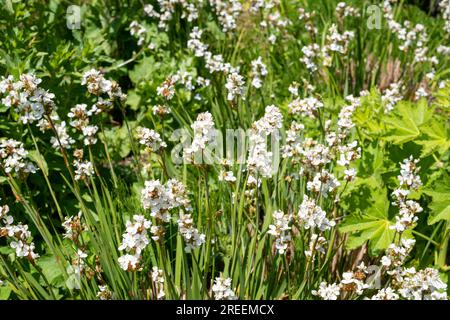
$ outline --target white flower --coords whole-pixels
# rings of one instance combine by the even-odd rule
[[[308,259],[309,258],[313,257],[313,254],[316,253],[325,254],[325,249],[324,244],[325,246],[327,244],[327,240],[325,238],[314,233],[311,237],[308,250],[305,250],[305,255]]]
[[[109,289],[107,285],[99,285],[99,292],[97,293],[97,297],[101,300],[110,300],[112,297],[112,293]]]
[[[129,27],[131,36],[135,36],[138,37],[138,46],[142,45],[145,39],[145,32],[146,32],[145,28],[136,21],[132,21]]]
[[[82,133],[84,137],[84,139],[83,141],[86,146],[90,145],[94,145],[97,141],[97,139],[95,136],[98,130],[98,126],[94,125],[88,125],[82,128]]]
[[[252,68],[252,78],[253,76],[252,85],[256,88],[261,88],[262,84],[262,82],[261,77],[265,77],[267,74],[267,69],[266,65],[262,62],[262,58],[258,56],[258,58],[254,60],[251,62]]]
[[[401,186],[405,186],[411,189],[417,190],[422,184],[420,177],[416,174],[421,168],[416,166],[419,161],[417,158],[416,160],[411,156],[408,158],[403,160],[403,163],[400,164],[401,167],[400,174],[398,177]]]
[[[314,97],[307,97],[309,98],[301,99],[297,98],[288,105],[290,114],[300,114],[303,116],[308,116],[314,119],[317,115],[318,110],[324,106],[323,103],[316,98]]]
[[[137,256],[129,254],[125,254],[125,255],[119,257],[118,260],[119,263],[121,268],[126,271],[134,271],[138,268],[139,262],[139,256]]]
[[[191,209],[187,195],[187,191],[182,183],[175,179],[171,179],[163,186],[159,180],[155,180],[145,181],[145,186],[141,193],[141,202],[145,210],[150,209],[152,216],[164,222],[168,222],[170,219],[170,215],[169,210],[181,207],[191,211]]]
[[[242,97],[244,93],[244,84],[245,86],[244,78],[236,72],[231,72],[227,77],[227,81],[225,85],[225,86],[228,91],[227,100],[232,101],[239,96]]]
[[[194,136],[192,142],[190,146],[184,149],[183,157],[190,162],[194,156],[200,152],[205,150],[209,144],[215,141],[216,135],[213,118],[210,112],[199,113],[195,122],[191,126],[194,132]],[[208,156],[205,154],[200,154],[200,156]]]
[[[161,86],[157,87],[157,93],[160,97],[161,96],[167,100],[171,100],[173,97],[175,93],[175,84],[174,80],[170,77],[164,81]]]
[[[317,64],[316,60],[320,55],[320,49],[319,45],[315,44],[311,44],[307,46],[304,46],[302,49],[303,56],[304,57],[300,58],[300,61],[305,64],[307,69],[312,72],[316,71],[317,69]]]
[[[167,145],[161,138],[160,134],[153,130],[147,129],[149,128],[138,127],[136,131],[138,140],[140,144],[145,146],[156,152],[163,148],[167,147]]]
[[[133,215],[133,221],[126,221],[126,232],[122,236],[122,242],[118,249],[123,250],[134,253],[135,256],[139,256],[149,243],[150,242],[147,236],[147,232],[146,230],[150,229],[152,225],[151,221],[147,220],[144,216],[140,215]]]
[[[78,214],[79,215],[75,216],[66,217],[64,222],[62,224],[63,228],[65,229],[64,238],[68,238],[74,241],[77,239],[80,234],[85,228],[85,226],[83,226],[81,222],[81,217],[82,213],[80,210]]]
[[[238,298],[237,297],[234,292],[231,288],[231,282],[232,282],[231,278],[228,278],[216,277],[214,283],[212,287],[212,292],[213,290],[215,300],[235,300]]]
[[[186,214],[180,210],[178,222],[179,231],[183,237],[186,245],[185,250],[188,253],[194,249],[200,247],[205,241],[205,235],[200,233],[193,225],[193,220],[190,214]]]
[[[24,150],[23,143],[12,139],[7,140],[2,140],[0,143],[0,166],[4,169],[6,173],[34,173],[38,170],[32,163],[26,160],[28,156],[28,151]]]
[[[282,211],[278,210],[273,212],[272,217],[273,215],[273,224],[269,225],[268,233],[274,236],[276,240],[275,245],[277,250],[279,254],[284,254],[291,239],[290,231],[291,227],[289,225],[292,219],[292,215],[288,214],[284,214]]]
[[[365,289],[369,288],[369,285],[364,283],[363,281],[358,279],[353,272],[344,272],[342,276],[343,278],[340,283],[341,289],[345,291],[348,291],[356,293],[357,295],[361,295]]]
[[[236,181],[236,177],[234,175],[233,171],[222,171],[224,170],[220,171],[218,179],[219,181],[234,182]]]
[[[356,169],[352,168],[344,170],[344,172],[345,176],[344,179],[348,181],[351,181],[355,179],[357,173]]]
[[[54,137],[51,137],[50,142],[52,145],[52,147],[56,149],[60,147],[60,146],[65,149],[70,149],[71,145],[75,143],[75,140],[69,136],[67,132],[66,123],[67,122],[63,121],[59,123],[55,123],[55,127],[58,138]]]
[[[336,283],[330,284],[330,285],[325,282],[321,282],[318,290],[313,290],[312,293],[313,295],[318,296],[325,300],[337,300],[340,294],[340,287]]]
[[[325,197],[327,197],[329,193],[333,192],[340,186],[340,182],[334,177],[334,175],[325,170],[321,170],[321,171],[316,173],[312,181],[307,181],[307,190],[317,193],[319,193]]]
[[[402,84],[399,82],[395,83],[391,83],[389,87],[384,92],[384,93],[381,98],[384,105],[385,111],[385,113],[388,113],[393,110],[395,106],[403,97],[400,92],[402,88]]]
[[[247,166],[250,172],[253,173],[259,172],[264,177],[271,177],[273,173],[273,167],[272,152],[268,151],[267,146],[267,135],[274,134],[272,138],[279,139],[278,131],[282,126],[283,117],[279,109],[274,104],[266,107],[264,116],[259,120],[254,122],[249,136],[250,147],[247,162]]]
[[[305,229],[312,229],[317,227],[320,231],[330,230],[335,224],[335,222],[331,221],[326,218],[326,214],[316,203],[314,199],[309,199],[307,195],[304,195],[304,199],[299,208],[298,215],[298,219]]]
[[[152,269],[152,280],[155,285],[157,293],[157,299],[161,299],[165,297],[164,286],[165,278],[164,280],[163,270],[159,269],[157,268],[159,267],[154,266]]]
[[[390,287],[388,287],[386,288],[380,289],[375,295],[371,297],[371,300],[397,300],[399,299],[399,295]]]
[[[74,161],[75,171],[75,177],[74,175],[75,180],[82,180],[86,179],[91,176],[95,174],[93,165],[90,161],[84,160],[86,161],[76,160]]]

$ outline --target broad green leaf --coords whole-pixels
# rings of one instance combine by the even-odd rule
[[[429,207],[431,210],[431,214],[428,219],[428,224],[431,225],[442,220],[450,220],[450,179],[446,174],[442,179],[436,182],[433,186],[425,189],[423,192],[432,197],[432,201]]]
[[[0,300],[7,300],[9,297],[12,291],[12,289],[8,286],[1,286],[0,289]]]
[[[60,266],[56,260],[54,256],[42,256],[44,257],[40,257],[37,261],[37,265],[41,268],[44,275],[50,284],[57,285],[63,285],[64,280],[63,278],[63,274]]]
[[[424,157],[434,152],[438,152],[441,154],[443,154],[450,149],[450,142],[448,129],[441,123],[436,121],[432,121],[432,122],[422,125],[420,129],[424,135],[423,139],[414,142],[422,146],[422,152],[421,156]]]
[[[394,223],[388,218],[389,202],[387,198],[385,188],[375,188],[376,182],[371,179],[365,179],[368,181],[363,181],[360,188],[356,189],[352,193],[351,197],[345,200],[350,200],[355,197],[358,199],[353,212],[348,216],[344,220],[339,226],[339,230],[344,233],[350,233],[349,239],[347,243],[347,248],[352,249],[357,248],[369,240],[369,245],[370,251],[374,253],[386,249],[392,241],[395,233],[396,232],[389,227]],[[369,200],[365,202],[361,202],[361,198],[367,197],[369,195]],[[352,206],[348,209],[352,210]]]
[[[415,139],[420,136],[421,133],[419,127],[430,119],[432,112],[425,100],[420,100],[419,102],[415,103],[406,102],[404,101],[397,104],[395,114],[386,119],[387,132],[384,139],[395,144],[402,144]]]

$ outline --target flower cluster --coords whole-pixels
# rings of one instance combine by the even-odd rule
[[[330,221],[326,216],[326,212],[322,208],[316,204],[316,201],[312,198],[310,198],[306,195],[304,195],[304,199],[299,207],[298,215],[298,219],[301,225],[306,229],[313,229],[317,228],[321,231],[329,230],[335,225],[335,221]]]
[[[136,21],[132,21],[129,27],[131,35],[137,37],[138,39],[138,46],[140,46],[144,43],[145,39],[145,35],[146,29]]]
[[[28,151],[24,149],[23,143],[12,139],[0,141],[0,167],[8,174],[13,173],[22,174],[35,173],[37,169],[34,164],[27,160],[28,156]]]
[[[415,240],[405,237],[399,237],[397,241],[390,244],[381,258],[379,269],[383,272],[377,275],[380,279],[387,278],[386,286],[380,289],[368,299],[377,300],[395,300],[399,299],[418,300],[426,299],[433,300],[447,300],[447,286],[440,278],[438,270],[431,268],[416,271],[415,267],[409,268],[403,267],[415,244]],[[401,235],[407,229],[413,228],[416,219],[415,214],[423,210],[418,203],[407,199],[410,190],[417,190],[421,184],[421,179],[417,174],[418,170],[417,161],[410,157],[401,162],[401,171],[398,177],[401,187],[393,191],[393,196],[395,200],[394,205],[399,206],[400,210],[399,214],[396,218],[396,224],[390,227]],[[340,284],[329,284],[322,282],[317,290],[313,290],[312,294],[324,299],[335,300],[348,294],[362,295],[367,288],[372,288],[371,284],[365,282],[368,269],[362,264],[355,273],[351,271],[343,273]]]
[[[262,87],[262,82],[261,77],[264,77],[268,74],[266,65],[262,62],[262,58],[258,56],[258,58],[254,60],[251,62],[252,70],[252,86],[258,89]]]
[[[400,233],[403,233],[406,229],[411,228],[418,219],[416,215],[424,210],[422,208],[418,202],[411,200],[407,200],[407,197],[411,190],[416,190],[422,185],[421,178],[416,173],[421,169],[417,166],[418,160],[415,160],[411,157],[405,160],[400,164],[401,168],[398,178],[401,187],[393,191],[393,196],[395,200],[394,204],[399,207],[399,213],[396,217],[396,224],[390,227]]]
[[[156,291],[157,295],[156,294],[157,299],[162,299],[165,297],[164,286],[165,281],[163,272],[164,271],[155,266],[152,269],[152,271],[151,275],[155,291]]]
[[[111,300],[112,298],[112,293],[109,289],[107,285],[100,285],[99,287],[99,291],[97,294],[97,298],[99,298],[101,300]]]
[[[41,120],[45,114],[50,114],[55,109],[54,94],[47,91],[39,87],[39,84],[43,81],[32,74],[22,74],[16,82],[14,81],[14,77],[10,75],[0,81],[0,93],[6,96],[1,99],[3,105],[13,108],[19,115],[19,120],[24,124],[29,124]]]
[[[200,233],[194,226],[193,223],[194,223],[191,214],[185,214],[184,212],[180,211],[179,215],[178,224],[180,234],[182,235],[186,245],[184,250],[188,253],[192,251],[192,250],[201,246],[205,241],[205,235]]]
[[[274,224],[269,225],[268,233],[274,236],[276,240],[275,241],[275,246],[279,254],[283,254],[285,253],[289,243],[291,240],[291,236],[290,231],[291,227],[289,225],[292,219],[292,215],[288,214],[284,214],[283,211],[277,210],[272,213]]]
[[[328,284],[325,282],[321,282],[319,286],[318,290],[313,290],[312,294],[319,297],[324,300],[336,300],[342,295],[349,295],[354,294],[360,297],[364,292],[364,291],[370,287],[365,281],[368,272],[366,266],[362,262],[357,268],[356,272],[350,271],[344,272],[342,276],[342,280],[338,283]]]
[[[385,89],[385,90],[381,98],[385,109],[385,113],[388,113],[393,110],[395,106],[403,97],[400,92],[402,88],[402,87],[401,83],[397,82],[398,83],[391,83],[389,87],[390,88]]]
[[[128,220],[126,223],[126,231],[122,237],[122,242],[120,246],[119,245],[119,250],[125,250],[126,254],[122,256],[118,259],[120,265],[123,270],[132,271],[136,271],[139,267],[139,261],[141,257],[141,253],[149,243],[150,241],[147,235],[147,230],[152,227],[152,223],[143,216],[141,215],[133,215],[133,221]]]
[[[95,172],[94,169],[92,162],[85,160],[83,161],[75,158],[74,163],[75,170],[74,173],[74,179],[77,180],[85,180],[89,177],[93,176]]]
[[[83,231],[86,230],[86,226],[81,222],[82,213],[80,210],[79,213],[75,216],[66,217],[62,225],[65,231],[64,236],[64,238],[68,238],[76,243],[78,242],[78,239]]]
[[[297,98],[288,105],[290,114],[299,114],[303,116],[308,116],[311,118],[316,118],[319,111],[319,109],[323,108],[323,104],[321,101],[314,97],[307,97],[309,98],[301,99]]]
[[[272,163],[272,152],[267,150],[267,137],[272,134],[272,139],[279,139],[278,131],[282,126],[283,117],[278,107],[272,105],[265,107],[265,113],[263,117],[253,123],[249,138],[249,152],[247,162],[247,168],[252,175],[260,174],[263,177],[271,177],[273,172]]]
[[[202,156],[207,156],[207,154],[200,154],[204,152],[208,145],[215,141],[215,126],[213,118],[210,112],[199,113],[195,122],[191,126],[194,132],[193,140],[190,146],[184,149],[183,157],[188,161],[192,161],[193,157]]]
[[[160,134],[153,130],[147,128],[139,127],[136,130],[136,135],[138,140],[140,144],[148,148],[153,152],[157,152],[167,147],[167,145],[162,139],[160,135]]]
[[[227,98],[228,101],[233,101],[238,97],[243,97],[244,93],[244,84],[245,86],[244,78],[236,71],[235,71],[227,75],[227,81],[225,85],[225,87],[228,91]]]
[[[212,287],[212,292],[213,290],[215,300],[235,300],[238,298],[237,297],[231,287],[231,282],[232,282],[231,278],[216,277],[214,283]]]
[[[173,18],[177,4],[181,11],[181,19],[187,19],[188,22],[192,22],[198,18],[198,11],[202,4],[202,0],[195,0],[191,1],[185,0],[157,0],[159,11],[156,10],[153,5],[147,3],[144,7],[144,11],[148,17],[158,20],[158,27],[165,31],[169,31],[169,23]]]
[[[8,215],[9,211],[8,205],[2,205],[0,208],[0,237],[5,237],[11,240],[10,243],[10,247],[15,250],[16,257],[24,257],[33,263],[40,255],[34,252],[35,248],[34,244],[31,240],[32,238],[31,233],[28,228],[28,225],[19,223],[14,225],[14,218],[10,215]]]
[[[145,210],[149,209],[151,212],[151,216],[162,222],[166,222],[170,221],[170,216],[169,211],[173,209],[182,207],[189,211],[191,210],[189,199],[187,197],[187,191],[182,183],[175,179],[171,179],[164,185],[158,180],[154,180],[146,181],[144,189],[141,192],[141,201]]]
[[[232,31],[236,29],[236,21],[242,11],[242,5],[240,1],[236,0],[230,0],[226,1],[220,0],[209,0],[210,4],[213,8],[216,14],[223,31],[224,32]]]

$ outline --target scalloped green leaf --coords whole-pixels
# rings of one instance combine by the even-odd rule
[[[425,188],[424,193],[432,197],[432,201],[429,207],[431,210],[431,214],[428,219],[428,224],[431,225],[436,223],[442,220],[450,220],[450,178],[448,175],[444,175],[441,179],[436,182],[432,187]]]

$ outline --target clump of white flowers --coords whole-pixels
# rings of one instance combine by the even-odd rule
[[[78,239],[81,234],[85,229],[86,231],[86,226],[81,222],[82,213],[80,210],[79,212],[76,216],[72,216],[66,217],[62,225],[65,231],[64,236],[64,238],[68,238],[76,243],[78,243]]]
[[[122,242],[120,246],[119,245],[119,250],[125,250],[126,254],[122,256],[118,259],[120,265],[123,270],[132,271],[137,270],[139,266],[139,262],[142,252],[150,242],[147,234],[147,230],[151,228],[152,224],[151,221],[147,220],[144,216],[140,215],[133,215],[133,221],[128,220],[126,223],[126,231],[122,237]]]
[[[8,174],[13,173],[22,174],[35,173],[37,170],[33,163],[27,160],[28,156],[28,151],[24,149],[23,143],[12,139],[0,141],[0,167]]]
[[[149,128],[138,127],[136,130],[136,136],[140,144],[148,148],[153,152],[157,152],[167,147],[167,145],[162,139],[159,133],[158,134],[155,130],[147,129]]]
[[[126,95],[122,93],[121,89],[117,82],[111,80],[107,80],[101,72],[95,69],[91,69],[83,74],[81,82],[82,85],[87,86],[88,92],[96,96],[98,101],[89,108],[86,104],[77,104],[73,107],[72,107],[67,115],[70,119],[69,124],[82,134],[84,145],[88,146],[96,144],[98,139],[97,139],[96,135],[99,129],[97,125],[91,124],[93,116],[97,115],[110,108],[114,101],[122,101],[126,99]],[[61,133],[57,131],[58,138],[61,143],[61,147],[65,149],[69,147],[72,141],[63,130]]]
[[[43,81],[32,74],[21,74],[18,81],[14,81],[14,77],[10,75],[0,81],[0,93],[6,96],[2,98],[2,103],[4,106],[14,108],[14,111],[19,114],[19,120],[24,124],[30,124],[41,120],[45,114],[50,114],[55,109],[54,94],[47,91],[39,87],[39,84]]]
[[[112,298],[112,293],[109,289],[107,285],[99,285],[99,290],[97,293],[97,298],[99,298],[99,300],[111,300]]]
[[[150,210],[150,215],[155,218],[156,224],[151,227],[152,237],[153,241],[159,241],[165,235],[164,223],[168,223],[172,217],[170,211],[175,209],[179,209],[179,217],[177,221],[180,233],[183,237],[186,245],[185,249],[187,253],[205,243],[205,235],[200,233],[194,226],[194,222],[190,213],[185,213],[185,211],[190,212],[192,210],[185,186],[179,181],[175,179],[170,179],[164,185],[158,180],[145,181],[145,187],[141,192],[141,201],[145,210]]]
[[[324,169],[315,174],[313,180],[307,182],[307,190],[317,194],[318,193],[325,197],[330,193],[336,190],[340,186],[340,182],[335,178],[333,174]]]
[[[271,177],[273,173],[272,162],[273,153],[267,149],[267,139],[271,134],[273,139],[279,139],[278,130],[283,126],[283,116],[277,106],[271,105],[266,107],[264,115],[262,118],[254,122],[250,131],[249,138],[249,143],[250,143],[247,161],[247,168],[251,174],[257,174],[267,178]]]
[[[291,240],[290,228],[290,223],[292,219],[292,214],[284,214],[284,212],[280,210],[277,210],[272,213],[273,219],[273,224],[269,225],[268,233],[275,237],[275,246],[279,254],[283,254],[285,253],[289,243]]]
[[[144,43],[145,39],[145,35],[146,29],[136,21],[132,21],[129,27],[131,35],[137,37],[138,39],[138,46],[140,46]]]
[[[202,5],[202,1],[196,0],[192,1],[182,0],[158,0],[157,3],[158,3],[159,11],[151,4],[146,4],[144,7],[144,11],[147,16],[153,19],[158,20],[158,27],[165,31],[169,31],[169,22],[173,19],[176,7],[181,9],[181,19],[187,19],[188,22],[192,22],[198,18],[198,11]]]
[[[301,62],[305,64],[307,69],[311,72],[313,72],[317,71],[318,67],[317,65],[317,61],[320,56],[320,46],[314,43],[303,47],[302,48],[303,57],[299,59]]]
[[[192,251],[192,250],[201,246],[205,241],[205,235],[200,233],[194,226],[193,223],[194,223],[191,214],[185,214],[184,212],[180,211],[179,215],[178,224],[180,234],[182,235],[186,245],[184,250],[188,253]]]
[[[186,161],[198,160],[197,158],[207,157],[210,154],[205,154],[207,146],[213,142],[216,137],[216,133],[214,121],[211,113],[209,112],[199,113],[195,122],[191,126],[194,132],[193,139],[191,145],[183,150],[183,156]]]
[[[399,213],[396,217],[396,224],[390,227],[400,233],[411,227],[418,219],[416,215],[424,210],[422,208],[418,202],[411,200],[407,200],[407,196],[410,192],[410,190],[417,190],[422,184],[420,176],[416,173],[421,169],[417,166],[418,160],[413,159],[412,156],[400,163],[401,169],[398,178],[401,187],[393,191],[393,196],[395,200],[394,204],[399,207]]]
[[[175,93],[175,82],[173,78],[172,77],[168,77],[160,86],[157,87],[157,94],[158,96],[162,96],[166,101],[170,100],[174,97]]]
[[[349,17],[360,17],[360,15],[359,10],[351,6],[344,2],[339,2],[337,5],[335,10],[338,17],[338,18]]]
[[[158,180],[154,180],[146,181],[144,189],[141,192],[141,201],[144,208],[151,211],[151,216],[164,222],[168,222],[170,218],[169,210],[183,206],[189,206],[189,201],[186,194],[187,192],[183,184],[175,179],[171,179],[164,185]]]
[[[232,282],[231,278],[216,277],[213,285],[212,288],[215,300],[235,300],[238,298],[237,297],[231,287]]]
[[[354,37],[354,31],[346,31],[341,34],[339,32],[336,24],[332,24],[329,28],[327,33],[326,40],[326,44],[324,48],[325,52],[334,52],[342,54],[346,54],[348,50],[349,43]]]
[[[156,296],[158,300],[163,299],[165,296],[164,285],[165,281],[163,271],[163,270],[159,269],[155,265],[152,269],[151,278],[152,276],[152,280],[154,287],[155,292],[156,290]]]
[[[401,93],[400,92],[402,88],[402,84],[399,82],[395,82],[397,83],[391,83],[389,87],[384,92],[381,98],[384,105],[385,113],[388,113],[393,110],[395,106],[403,97]]]
[[[10,247],[15,250],[16,257],[22,257],[26,258],[33,263],[40,256],[35,251],[35,244],[31,241],[32,237],[27,225],[22,223],[14,224],[14,218],[10,215],[8,215],[9,211],[9,205],[2,205],[0,208],[0,238],[5,237],[10,240]]]
[[[330,230],[335,224],[335,222],[330,220],[326,217],[326,213],[321,207],[317,205],[315,200],[312,198],[310,198],[306,195],[304,195],[304,199],[299,207],[298,215],[298,219],[301,225],[306,229],[314,229],[316,228],[322,231]]]
[[[228,91],[227,98],[228,101],[234,101],[238,97],[243,97],[244,93],[244,88],[245,82],[243,76],[242,76],[236,71],[231,73],[227,75],[227,81],[225,85],[225,87]]]
[[[267,74],[267,69],[266,65],[262,62],[262,59],[259,55],[259,57],[251,62],[252,68],[252,86],[258,89],[262,87],[262,80],[261,78],[266,76]]]
[[[309,98],[301,99],[297,98],[288,105],[290,114],[299,114],[303,116],[307,116],[311,118],[316,118],[318,115],[319,109],[323,108],[324,105],[321,101],[314,97],[307,97]]]
[[[326,282],[321,282],[319,286],[318,290],[313,290],[312,293],[313,295],[318,296],[324,300],[337,300],[340,295],[340,289],[339,285],[335,283],[331,284],[327,284]]]
[[[76,180],[85,180],[94,175],[95,172],[94,169],[92,162],[85,160],[83,161],[75,158],[74,163],[75,170],[74,173],[75,173],[74,178]]]
[[[241,2],[237,0],[229,0],[225,1],[221,0],[211,0],[209,2],[216,14],[220,24],[223,32],[233,31],[237,28],[236,21],[243,9]]]
[[[95,69],[90,70],[85,72],[82,77],[81,84],[87,86],[88,92],[94,95],[101,97],[101,95],[106,94],[109,99],[114,100],[123,100],[126,98],[117,82],[111,80],[107,80],[101,72]]]

